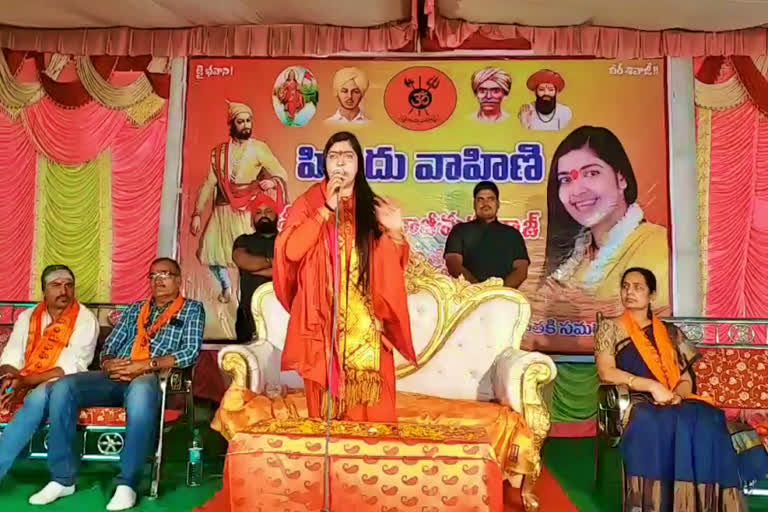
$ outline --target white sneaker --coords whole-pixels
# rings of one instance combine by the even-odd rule
[[[137,495],[135,491],[130,487],[125,485],[118,485],[112,498],[106,507],[106,510],[111,511],[120,511],[129,509],[135,507]]]
[[[45,505],[53,502],[60,498],[72,495],[75,491],[75,485],[65,486],[55,481],[51,481],[41,490],[37,493],[31,496],[28,501],[30,505]]]

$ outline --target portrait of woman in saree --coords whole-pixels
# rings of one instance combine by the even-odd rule
[[[638,183],[629,157],[617,136],[605,127],[581,126],[570,133],[559,145],[552,158],[547,187],[548,218],[544,275],[546,283],[555,288],[575,289],[600,302],[618,304],[616,283],[627,268],[639,266],[651,269],[657,277],[659,285],[654,306],[662,310],[668,307],[668,236],[666,227],[647,221],[638,200]]]
[[[691,368],[697,349],[686,340],[682,332],[662,322],[651,310],[658,291],[656,276],[646,268],[629,268],[615,284],[620,284],[620,296],[625,313],[615,318],[599,317],[595,338],[595,359],[600,380],[604,383],[626,385],[630,392],[630,408],[626,416],[628,420],[620,446],[624,467],[623,512],[741,512],[747,510],[741,490],[745,483],[764,478],[768,471],[768,455],[757,433],[746,425],[728,423],[724,412],[709,398],[696,395],[696,380]]]

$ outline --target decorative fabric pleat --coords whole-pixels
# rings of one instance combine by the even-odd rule
[[[156,256],[160,223],[160,201],[164,172],[167,125],[167,116],[164,110],[157,120],[140,128],[134,127],[120,131],[114,143],[112,153],[112,210],[113,240],[112,278],[114,285],[112,289],[112,303],[126,303],[149,295],[149,283],[146,274],[152,261]]]
[[[712,110],[726,110],[740,105],[746,101],[750,101],[750,93],[742,82],[739,74],[735,73],[723,82],[710,84],[697,80],[695,82],[695,101],[698,106]],[[768,57],[762,56],[754,59],[753,67],[756,69],[756,72],[764,76],[768,73]],[[744,60],[740,60],[740,65],[747,69],[748,65]],[[751,63],[753,59],[749,59]]]
[[[75,165],[96,159],[104,151],[112,145],[120,130],[126,127],[126,117],[123,113],[105,108],[96,102],[91,102],[78,109],[62,109],[50,100],[46,98],[36,104],[25,109],[21,117],[28,135],[32,140],[38,152],[57,162],[69,165]]]
[[[41,53],[35,56],[38,74],[37,81],[23,83],[18,81],[3,52],[0,52],[0,107],[14,119],[23,110],[34,105],[46,97],[69,109],[78,109],[88,106],[100,105],[112,111],[121,112],[135,125],[143,125],[158,116],[165,106],[166,101],[156,93],[152,82],[162,80],[147,73],[141,73],[133,83],[123,86],[112,85],[108,80],[110,71],[104,71],[107,75],[102,75],[89,57],[77,57],[75,61],[78,80],[73,82],[58,82],[46,71],[51,67],[53,76],[57,76],[63,66],[61,58],[52,58],[48,66],[44,65]]]
[[[33,55],[3,50],[0,54],[0,189],[5,201],[0,206],[0,301],[38,300],[41,295],[39,276],[47,264],[66,264],[76,273],[77,295],[82,301],[128,303],[148,295],[147,269],[157,253],[159,222],[167,130],[167,103],[160,94],[167,94],[167,74],[149,73],[150,57],[122,58],[75,58],[76,65],[65,70],[69,57]],[[67,74],[80,80],[57,82],[54,77]]]
[[[125,56],[148,55],[160,57],[209,56],[266,57],[325,56],[346,52],[363,52],[372,54],[412,47],[417,35],[417,29],[410,19],[371,27],[343,27],[324,25],[262,25],[208,26],[149,30],[126,27],[46,30],[0,26],[0,46],[21,50],[81,55],[116,55]]]
[[[128,86],[120,87],[113,86],[96,71],[89,57],[78,57],[76,61],[78,76],[83,85],[90,95],[103,105],[116,110],[123,110],[130,119],[136,124],[141,125],[157,115],[164,106],[166,102],[154,92],[152,85],[146,75],[142,74],[138,79]]]
[[[702,305],[701,311],[706,311],[706,301],[709,278],[708,270],[709,206],[709,187],[711,148],[711,134],[712,110],[696,107],[695,111],[696,119],[696,127],[697,149],[696,156],[697,178],[698,213],[697,218],[698,224],[700,259],[700,272],[701,280],[700,284]]]
[[[749,102],[726,111],[712,113],[712,124],[709,186],[708,245],[708,290],[706,315],[742,317],[746,313],[745,293],[747,261],[754,214],[755,162],[755,147],[757,131],[757,111]]]
[[[768,291],[764,284],[768,278],[766,259],[768,252],[768,120],[765,114],[768,108],[768,58],[729,57],[722,62],[719,72],[720,83],[708,84],[696,81],[695,100],[697,107],[697,165],[699,192],[699,229],[702,246],[702,267],[705,315],[715,317],[764,317],[768,307]],[[717,75],[710,69],[709,77]]]
[[[37,283],[45,265],[66,263],[76,275],[76,289],[78,298],[84,302],[110,302],[112,239],[111,170],[111,160],[109,152],[105,152],[97,158],[84,164],[69,166],[54,162],[42,156],[38,157],[38,189],[37,200],[34,272],[30,281],[32,298],[39,300],[43,294]]]
[[[35,103],[44,97],[45,92],[39,82],[29,83],[19,83],[15,78],[6,61],[5,57],[0,52],[0,104],[8,115],[14,118],[19,114],[24,107]]]
[[[35,226],[36,172],[36,155],[34,146],[20,123],[12,121],[5,113],[0,112],[0,170],[2,174],[0,181],[0,220],[0,300],[21,301],[29,298],[29,291]]]
[[[765,55],[768,47],[768,29],[761,27],[713,32],[702,32],[683,30],[662,30],[652,31],[587,24],[575,26],[534,26],[494,23],[474,23],[439,15],[436,0],[426,0],[423,5],[429,31],[440,47],[447,49],[460,48],[474,36],[479,36],[485,49],[504,49],[510,43],[524,43],[538,56],[585,56],[601,58],[642,59],[664,57],[695,57],[713,55]]]

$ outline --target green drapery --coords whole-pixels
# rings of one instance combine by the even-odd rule
[[[550,407],[552,422],[580,422],[594,418],[597,411],[597,401],[599,381],[595,365],[580,363],[558,363],[557,367],[558,373],[554,384]]]
[[[42,156],[38,156],[37,197],[34,274],[31,280],[31,295],[38,301],[42,296],[39,278],[45,266],[52,264],[64,264],[70,267],[76,276],[76,292],[78,299],[84,302],[110,302],[112,240],[111,161],[109,152],[105,151],[97,159],[78,165],[70,166],[57,163]]]

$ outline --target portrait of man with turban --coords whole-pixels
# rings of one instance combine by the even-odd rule
[[[361,69],[354,67],[346,67],[338,70],[335,74],[333,80],[333,90],[338,102],[338,108],[334,115],[333,115],[326,120],[332,122],[351,123],[364,123],[369,121],[362,109],[361,105],[369,86],[369,81],[367,75]]]
[[[471,83],[472,89],[479,103],[479,110],[471,117],[478,121],[495,123],[508,118],[509,114],[502,109],[502,103],[506,98],[510,91],[512,80],[508,72],[502,69],[494,67],[487,67],[474,72],[471,78]]]
[[[231,284],[228,269],[235,267],[232,257],[233,242],[241,235],[253,232],[252,213],[256,205],[266,202],[274,205],[277,211],[281,211],[288,200],[286,187],[287,173],[265,142],[252,138],[253,110],[244,103],[229,102],[228,114],[229,140],[217,145],[211,150],[208,174],[199,191],[191,222],[191,233],[195,236],[201,234],[198,256],[201,263],[208,266],[220,287],[219,302],[229,303],[232,297]],[[205,224],[202,218],[211,199],[213,203],[211,215]]]
[[[548,69],[541,69],[529,77],[526,84],[528,89],[534,93],[535,97],[533,102],[522,105],[518,114],[521,124],[527,129],[541,131],[557,131],[566,129],[572,118],[572,111],[568,106],[558,102],[557,97],[565,89],[565,81],[559,73]]]

